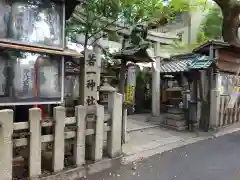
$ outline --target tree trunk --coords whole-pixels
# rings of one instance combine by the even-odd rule
[[[240,41],[238,33],[238,30],[240,26],[240,17],[239,19],[240,11],[240,2],[237,0],[214,0],[219,6],[221,8],[223,16],[222,33],[223,38],[225,42],[227,42],[232,45],[239,47],[240,47]]]

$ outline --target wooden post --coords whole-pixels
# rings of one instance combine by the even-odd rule
[[[124,114],[125,110],[123,109],[126,109],[125,102],[125,79],[126,67],[126,63],[123,59],[121,63],[120,75],[119,88],[120,92],[122,95],[122,114]],[[121,139],[125,138],[123,137],[125,136],[123,130],[121,134]],[[124,120],[125,119],[122,119],[121,122],[123,125]],[[123,116],[121,117],[123,118]]]
[[[41,175],[41,125],[40,123],[42,118],[41,117],[41,109],[39,108],[31,108],[29,111],[29,128],[31,135],[30,135],[29,154],[29,176],[32,177],[38,176]]]
[[[12,153],[13,146],[12,142],[13,126],[13,112],[14,111],[6,109],[8,110],[0,110],[0,117],[1,115],[0,124],[0,179],[3,180],[12,180],[12,169],[13,151]]]
[[[54,137],[53,154],[53,171],[56,172],[63,170],[64,166],[64,160],[65,140],[64,131],[66,114],[65,109],[64,107],[59,106],[54,108],[54,113],[55,131]]]
[[[122,130],[123,134],[122,139],[122,144],[124,144],[128,141],[127,126],[127,113],[128,115],[127,109],[124,109],[123,112],[122,117],[123,115],[122,120],[123,118],[122,126]]]
[[[122,95],[118,93],[113,93],[112,103],[112,107],[111,116],[112,116],[110,124],[111,126],[111,132],[108,132],[107,144],[108,148],[108,154],[112,157],[116,157],[120,155],[121,153],[121,142],[122,124],[122,110],[120,105],[122,104]]]
[[[94,146],[92,150],[93,150],[93,155],[92,159],[95,161],[99,161],[102,160],[103,152],[103,146],[104,128],[104,107],[100,105],[96,105],[96,122],[95,135],[93,141],[93,146]]]
[[[76,141],[74,149],[74,156],[75,162],[77,166],[83,166],[81,165],[85,164],[85,139],[86,121],[86,116],[87,110],[85,106],[80,106],[82,105],[75,107],[76,119],[77,130],[76,135]]]

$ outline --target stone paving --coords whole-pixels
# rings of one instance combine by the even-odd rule
[[[156,149],[158,148],[167,147],[165,148],[170,147],[174,145],[175,144],[179,145],[187,142],[186,141],[197,137],[197,134],[192,132],[179,132],[172,130],[159,127],[160,123],[159,121],[148,121],[150,114],[138,114],[136,115],[128,116],[127,125],[127,140],[126,144],[123,145],[123,151],[124,155],[129,157],[130,156],[137,158],[141,156],[142,156],[143,152]]]
[[[128,116],[127,123],[127,130],[128,132],[131,131],[139,130],[145,128],[156,127],[160,125],[160,119],[159,117],[159,121],[151,122],[153,121],[148,121],[148,120],[150,116],[150,114],[135,114],[137,115],[132,115]]]

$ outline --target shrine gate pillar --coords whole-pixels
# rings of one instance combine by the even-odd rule
[[[154,48],[155,63],[152,63],[152,115],[153,117],[157,117],[160,116],[160,69],[159,71],[160,65],[160,57],[158,56],[160,48],[160,43],[156,42],[155,41]]]

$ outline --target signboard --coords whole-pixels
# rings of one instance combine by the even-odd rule
[[[63,59],[58,56],[51,56],[40,54],[6,50],[4,53],[5,57],[0,59],[0,64],[7,66],[2,71],[3,76],[0,80],[1,93],[0,98],[0,106],[15,105],[20,105],[53,104],[61,104],[63,97],[63,87],[62,89],[63,81],[63,69],[62,67],[63,63]]]
[[[81,68],[72,62],[70,61],[65,61],[65,73],[68,74],[74,74],[79,75],[80,69]]]

